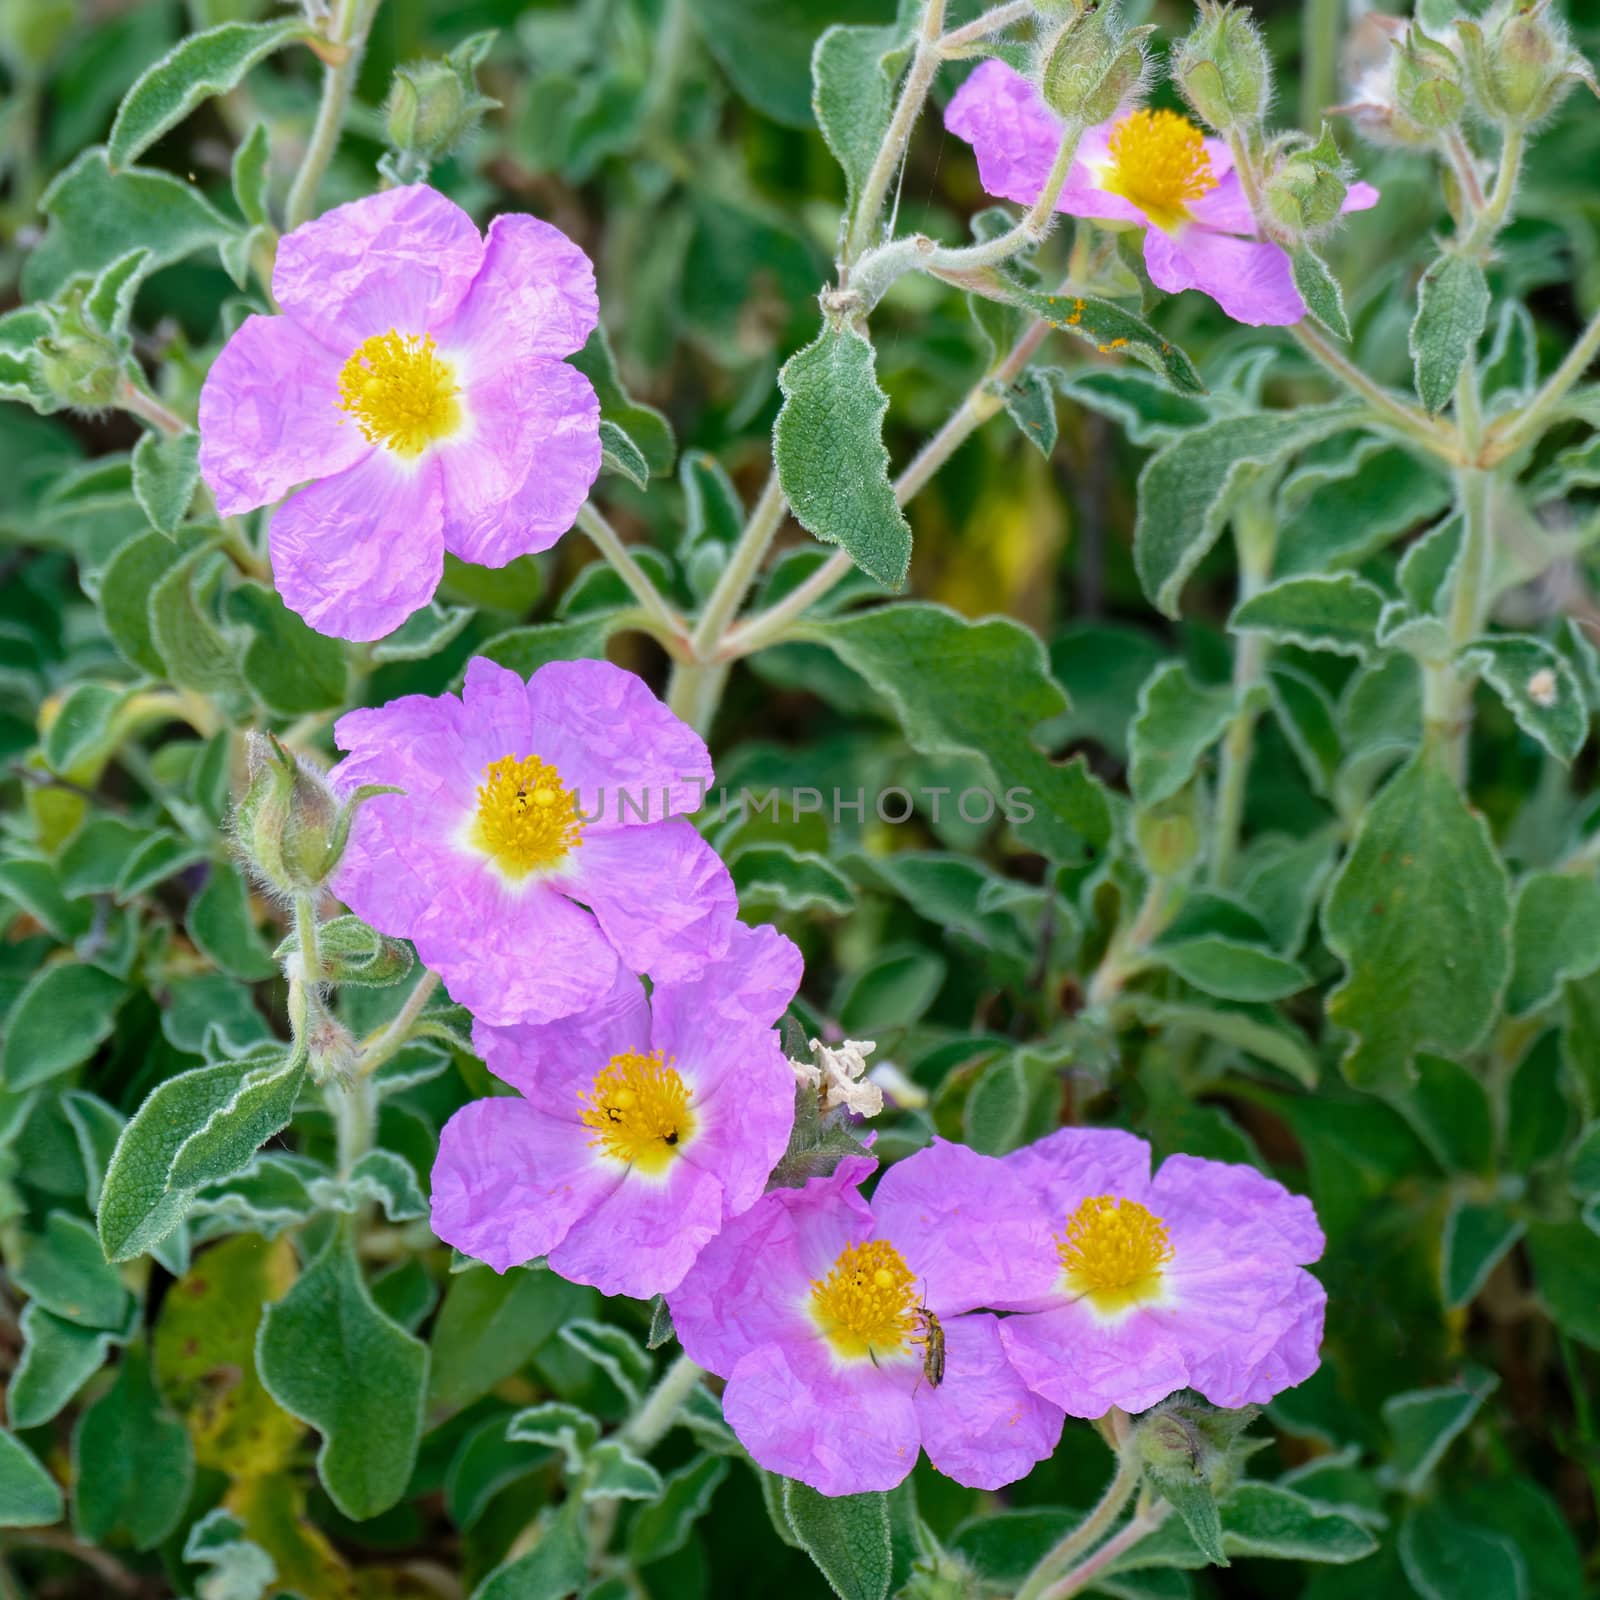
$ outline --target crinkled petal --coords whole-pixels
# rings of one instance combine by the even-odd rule
[[[630,1170],[603,1202],[575,1223],[549,1255],[550,1268],[573,1281],[592,1285],[605,1294],[623,1294],[643,1299],[675,1289],[705,1244],[716,1235],[722,1220],[722,1189],[718,1180],[683,1160],[675,1160],[663,1179],[650,1179]]]
[[[687,820],[677,817],[653,825],[589,833],[575,854],[561,887],[590,908],[626,967],[668,982],[695,976],[726,949],[738,904],[731,877],[720,858]]]
[[[1150,1186],[1150,1147],[1143,1139],[1118,1129],[1074,1127],[1062,1129],[1003,1158],[1007,1167],[1040,1192],[1049,1208],[1060,1213],[1060,1223],[1087,1196],[1109,1194],[1143,1201]]]
[[[1242,1296],[1243,1303],[1255,1305],[1253,1317],[1237,1319],[1238,1324],[1208,1354],[1190,1355],[1188,1384],[1218,1406],[1234,1409],[1250,1404],[1264,1404],[1282,1391],[1305,1381],[1319,1367],[1326,1298],[1324,1287],[1308,1273],[1296,1268],[1283,1283],[1283,1294],[1270,1304],[1263,1304],[1253,1295]],[[1174,1313],[1175,1321],[1185,1315],[1182,1307]]]
[[[354,465],[374,448],[339,408],[338,360],[287,318],[251,315],[225,345],[206,377],[199,400],[200,469],[222,516],[233,516],[277,500],[299,484],[339,474]]]
[[[406,791],[404,797],[382,796],[366,804],[357,814],[354,832],[358,835],[373,804],[383,811],[408,803],[425,810],[438,821],[440,838],[452,837],[475,804],[477,772],[468,770],[459,699],[450,693],[438,696],[406,695],[378,707],[356,709],[343,715],[333,728],[336,744],[349,754],[330,772],[330,781],[343,796],[364,785],[394,785]]]
[[[697,1130],[684,1149],[684,1159],[715,1176],[724,1189],[724,1215],[732,1216],[746,1210],[761,1197],[770,1174],[787,1147],[794,1120],[794,1078],[773,1031],[746,1023],[730,1027],[709,1014],[699,1034],[677,1035],[671,1048],[664,1047],[659,1033],[654,1042],[677,1067],[692,1091]]]
[[[1065,1413],[1027,1388],[1006,1356],[996,1317],[981,1314],[957,1317],[943,1323],[946,1357],[944,1380],[937,1388],[923,1381],[912,1392],[923,1447],[939,1472],[971,1488],[995,1489],[1024,1477],[1033,1466],[1053,1453],[1061,1434]]]
[[[766,1029],[779,1019],[797,992],[802,974],[802,959],[796,945],[768,924],[754,927],[734,922],[725,954],[708,964],[696,978],[658,985],[652,994],[656,1040],[669,1054],[681,1051],[680,1040],[703,1033],[709,1020],[732,1027],[747,1023]]]
[[[618,1186],[618,1176],[593,1161],[585,1143],[570,1124],[557,1122],[517,1096],[476,1100],[455,1113],[443,1129],[432,1177],[432,1228],[441,1240],[491,1265],[497,1273],[545,1254],[558,1245],[575,1221],[600,1203]]]
[[[723,1399],[724,1417],[757,1462],[767,1469],[801,1481],[829,1496],[893,1489],[916,1463],[919,1445],[919,1421],[910,1396],[894,1377],[863,1363],[848,1368],[848,1381],[815,1342],[765,1345],[744,1356],[732,1372]]]
[[[285,313],[343,360],[366,338],[393,330],[406,334],[431,333],[455,313],[484,261],[484,242],[468,214],[435,190],[420,184],[371,195],[334,208],[289,233],[279,242],[273,276],[273,294]]]
[[[641,981],[629,971],[618,968],[610,992],[582,1010],[550,1022],[495,1026],[475,1019],[472,1042],[490,1070],[525,1093],[539,1096],[548,1104],[577,1104],[577,1097],[591,1085],[594,1077],[615,1055],[650,1049],[650,1010]]]
[[[1229,1251],[1237,1257],[1302,1265],[1319,1259],[1326,1243],[1309,1198],[1288,1192],[1281,1184],[1248,1165],[1225,1163],[1177,1154],[1164,1162],[1149,1188],[1149,1206],[1166,1219],[1181,1243],[1184,1229],[1204,1220],[1219,1232]]]
[[[458,870],[435,886],[435,894],[425,914],[409,932],[422,961],[440,974],[454,1000],[488,1023],[548,1022],[598,1002],[612,989],[617,969],[615,954],[592,917],[545,884],[532,879],[511,885],[487,866],[462,855]],[[353,901],[346,901],[375,926],[383,926]]]
[[[566,785],[578,788],[584,814],[594,818],[590,832],[660,822],[664,817],[697,811],[712,780],[711,758],[703,740],[654,695],[640,677],[603,660],[550,662],[536,671],[526,686],[535,751],[558,768]]]
[[[556,361],[581,349],[598,321],[598,301],[593,266],[585,253],[554,225],[521,213],[497,216],[490,225],[480,267],[453,319],[437,335],[442,348],[466,350],[475,371],[493,371],[503,363],[538,358]]]
[[[1305,305],[1294,285],[1289,258],[1277,244],[1255,239],[1245,239],[1192,224],[1174,236],[1152,227],[1145,234],[1144,260],[1152,281],[1168,294],[1192,288],[1209,295],[1234,321],[1253,326],[1285,326],[1299,321],[1305,314]]]
[[[444,538],[448,549],[463,560],[498,568],[519,556],[547,549],[570,529],[600,468],[599,402],[587,377],[561,362],[532,358],[484,374],[469,368],[465,382],[467,427],[438,446],[436,454],[444,476]]]
[[[321,634],[364,642],[384,637],[431,600],[444,571],[439,472],[427,463],[404,467],[387,451],[377,450],[337,476],[316,481],[289,498],[270,516],[269,547],[276,588],[286,604]]]
[[[872,1214],[857,1190],[877,1164],[871,1158],[846,1157],[831,1175],[811,1179],[801,1188],[773,1188],[745,1212],[726,1223],[668,1299],[679,1342],[693,1361],[727,1378],[741,1358],[764,1344],[806,1337],[814,1330],[805,1310],[811,1282],[827,1274],[843,1247],[871,1236]]]
[[[925,1284],[926,1303],[940,1316],[952,1316],[982,1306],[1007,1307],[1035,1303],[1052,1293],[1061,1272],[1049,1218],[1030,1190],[1005,1161],[979,1154],[965,1146],[936,1138],[931,1146],[892,1166],[879,1182],[871,1203],[880,1234],[892,1240]]]
[[[1009,1316],[1001,1320],[1001,1335],[1008,1358],[1027,1387],[1075,1417],[1099,1418],[1114,1405],[1130,1412],[1143,1411],[1188,1382],[1188,1368],[1183,1351],[1170,1330],[1138,1309],[1116,1320],[1102,1320],[1082,1302],[1042,1312]]]
[[[484,657],[474,656],[466,665],[462,693],[462,724],[464,757],[476,784],[482,781],[484,770],[492,763],[508,756],[520,759],[535,754],[548,761],[552,758],[538,745],[533,730],[533,715],[528,702],[528,683],[522,676]],[[562,771],[563,782],[572,780]]]

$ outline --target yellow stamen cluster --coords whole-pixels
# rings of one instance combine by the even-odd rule
[[[1141,209],[1156,225],[1168,229],[1188,219],[1188,202],[1199,199],[1217,186],[1200,129],[1173,110],[1140,110],[1132,112],[1117,123],[1110,136],[1111,167],[1101,180],[1101,188],[1119,195]]]
[[[690,1090],[676,1069],[664,1061],[661,1051],[646,1053],[628,1052],[614,1056],[579,1100],[582,1121],[594,1131],[590,1143],[612,1157],[628,1163],[649,1176],[663,1172],[690,1139],[695,1127]]]
[[[576,791],[565,788],[556,769],[535,756],[520,759],[508,755],[487,765],[479,792],[473,842],[507,874],[519,878],[537,869],[555,866],[582,843],[583,828]]]
[[[877,1239],[844,1247],[827,1277],[811,1282],[811,1307],[816,1320],[837,1353],[850,1358],[895,1355],[908,1349],[911,1337],[917,1328],[915,1278],[897,1250],[888,1240]]]
[[[457,429],[461,420],[460,390],[451,367],[439,356],[432,336],[403,335],[393,330],[364,340],[347,360],[339,375],[340,408],[351,415],[366,438],[404,457],[417,457],[431,444]]]
[[[1056,1243],[1070,1294],[1089,1297],[1098,1309],[1111,1312],[1153,1298],[1160,1290],[1160,1269],[1174,1254],[1165,1222],[1136,1201],[1105,1195],[1087,1197],[1074,1212]]]

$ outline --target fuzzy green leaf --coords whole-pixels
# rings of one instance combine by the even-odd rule
[[[1513,967],[1505,1005],[1512,1015],[1525,1015],[1559,998],[1563,984],[1600,970],[1600,885],[1593,877],[1553,872],[1531,873],[1518,888],[1512,932]]]
[[[99,968],[73,961],[43,967],[28,983],[7,1016],[0,1072],[7,1087],[16,1092],[40,1084],[87,1060],[112,1032],[117,1012],[130,992],[124,983]]]
[[[1263,632],[1277,642],[1364,658],[1374,649],[1377,626],[1387,601],[1381,590],[1352,573],[1334,575],[1293,577],[1272,584],[1241,604],[1230,619],[1230,629]]]
[[[811,59],[813,113],[826,142],[846,175],[848,200],[846,213],[852,213],[891,119],[894,87],[909,57],[912,31],[908,15],[898,23],[880,27],[829,26],[817,40]]]
[[[1539,742],[1563,764],[1570,765],[1581,750],[1588,736],[1590,711],[1580,681],[1565,657],[1542,639],[1524,635],[1491,635],[1477,640],[1463,649],[1462,659],[1478,670],[1504,703],[1521,729]]]
[[[146,432],[135,447],[132,458],[132,491],[153,528],[168,538],[174,537],[187,512],[199,479],[199,434],[187,431],[174,436],[156,432]]]
[[[1418,309],[1408,337],[1417,393],[1429,412],[1439,412],[1449,402],[1464,363],[1472,358],[1487,318],[1491,298],[1483,269],[1474,259],[1449,253],[1439,256],[1426,271],[1419,286]]]
[[[1129,730],[1129,784],[1137,805],[1148,808],[1175,797],[1193,777],[1207,751],[1221,737],[1238,710],[1232,688],[1198,685],[1182,662],[1168,662],[1158,667],[1141,689],[1137,715]]]
[[[60,1522],[64,1511],[63,1497],[57,1482],[35,1456],[7,1430],[0,1430],[0,1527],[45,1527]]]
[[[784,1479],[782,1509],[789,1526],[840,1600],[886,1600],[892,1568],[891,1531],[885,1495],[879,1492],[829,1497],[797,1481]]]

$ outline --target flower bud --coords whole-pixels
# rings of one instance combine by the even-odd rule
[[[982,1592],[982,1585],[973,1569],[957,1556],[943,1551],[920,1557],[913,1563],[907,1583],[899,1593],[901,1600],[976,1600]]]
[[[37,340],[39,377],[53,398],[61,404],[83,412],[97,412],[111,405],[121,390],[123,364],[114,344],[84,327],[64,327]]]
[[[1146,40],[1154,28],[1149,26],[1128,30],[1123,27],[1116,6],[1109,0],[1104,5],[1077,8],[1059,30],[1044,40],[1037,59],[1036,76],[1044,100],[1060,116],[1089,126],[1108,120],[1145,85],[1146,73]]]
[[[1314,146],[1302,135],[1287,135],[1269,150],[1262,195],[1264,207],[1273,227],[1294,243],[1327,229],[1338,219],[1348,191],[1343,160],[1326,125]]]
[[[250,734],[248,745],[249,785],[236,809],[233,825],[238,847],[266,887],[285,894],[314,889],[324,881],[337,863],[336,843],[340,834],[340,806],[324,779],[269,735]]]
[[[1229,4],[1202,0],[1196,27],[1174,47],[1172,73],[1187,102],[1199,117],[1220,133],[1256,127],[1265,115],[1272,96],[1272,64],[1257,27],[1247,11]]]
[[[1545,118],[1560,102],[1575,82],[1583,82],[1593,93],[1600,94],[1593,71],[1586,59],[1570,47],[1565,23],[1551,11],[1549,0],[1522,5],[1515,0],[1501,0],[1481,22],[1462,20],[1456,25],[1469,80],[1478,108],[1487,119],[1504,125],[1526,126]]]
[[[474,130],[483,112],[499,103],[478,93],[475,71],[493,42],[493,31],[472,36],[441,60],[412,63],[396,69],[386,108],[386,130],[389,143],[398,156],[421,167],[422,171],[445,156]]]
[[[1431,38],[1414,22],[1396,45],[1397,57],[1394,66],[1394,98],[1397,109],[1421,129],[1441,130],[1458,124],[1466,105],[1462,64],[1447,46]]]

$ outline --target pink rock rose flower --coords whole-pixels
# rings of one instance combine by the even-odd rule
[[[771,1191],[713,1238],[668,1300],[677,1335],[690,1358],[727,1379],[723,1415],[758,1463],[832,1496],[892,1488],[906,1477],[923,1449],[938,1470],[968,1486],[992,1489],[1020,1478],[1055,1449],[1063,1423],[1062,1411],[1025,1387],[1004,1355],[999,1318],[978,1311],[998,1283],[994,1242],[1005,1204],[1026,1203],[999,1163],[942,1140],[890,1169],[869,1204],[858,1191],[874,1162],[847,1156],[831,1176]]]
[[[1085,131],[1055,209],[1069,215],[1144,229],[1144,263],[1153,283],[1168,294],[1194,288],[1210,296],[1233,320],[1250,325],[1290,325],[1307,315],[1286,253],[1276,244],[1260,238],[1226,143],[1206,136],[1182,115],[1166,110],[1135,110]],[[999,60],[987,60],[974,71],[952,99],[944,117],[947,129],[974,147],[983,188],[994,196],[1030,206],[1039,197],[1060,143],[1060,123],[1029,79]],[[1370,184],[1352,183],[1342,209],[1359,210],[1375,206],[1379,194]]]
[[[433,1227],[438,1236],[500,1271],[543,1255],[562,1276],[613,1293],[645,1298],[675,1288],[702,1248],[728,1220],[757,1202],[794,1123],[794,1080],[773,1026],[798,988],[802,962],[795,946],[771,928],[736,925],[726,953],[690,981],[658,983],[648,1000],[640,980],[624,971],[602,1002],[559,1022],[503,1027],[476,1024],[473,1041],[493,1072],[520,1090],[522,1096],[481,1099],[456,1112],[443,1131],[433,1177]]]
[[[441,975],[454,999],[491,1024],[553,1021],[610,995],[620,968],[665,981],[689,980],[727,949],[737,900],[727,869],[689,820],[712,776],[705,743],[630,673],[603,661],[553,662],[527,680],[481,657],[467,666],[463,695],[413,696],[344,715],[335,726],[336,741],[349,753],[329,776],[341,794],[369,784],[392,784],[405,792],[371,798],[360,810],[331,888],[351,909],[385,934],[412,939],[422,960]]]
[[[593,267],[582,251],[553,226],[527,215],[501,215],[483,238],[466,212],[425,185],[415,184],[342,205],[286,235],[278,245],[272,291],[284,315],[248,317],[211,367],[199,404],[201,470],[222,515],[231,516],[291,496],[272,515],[268,540],[276,585],[286,604],[322,633],[357,641],[383,637],[431,599],[442,577],[444,551],[492,568],[551,545],[570,528],[601,463],[598,401],[588,379],[561,359],[582,348],[597,320]]]

